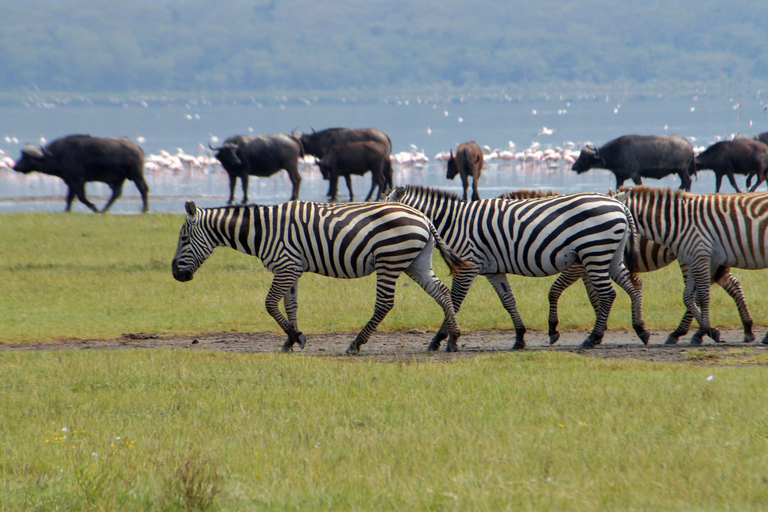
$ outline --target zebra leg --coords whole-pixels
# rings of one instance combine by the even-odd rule
[[[598,294],[594,286],[591,282],[588,275],[585,271],[582,278],[588,297],[596,316],[596,318],[599,313],[600,303]],[[595,344],[599,344],[602,343],[602,339],[596,340]]]
[[[617,274],[610,276],[630,297],[632,310],[632,324],[636,334],[646,346],[650,337],[650,332],[645,329],[644,322],[642,315],[642,295],[641,291],[642,285],[642,281],[630,273],[622,263]]]
[[[744,337],[743,342],[748,343],[756,339],[752,329],[753,325],[753,319],[750,313],[739,281],[730,271],[727,267],[722,267],[724,271],[721,276],[716,276],[716,283],[722,287],[732,298],[736,304],[743,325],[744,333]]]
[[[599,309],[596,316],[596,321],[593,330],[584,342],[582,343],[581,348],[592,348],[601,342],[607,327],[607,321],[611,308],[616,296],[616,292],[611,285],[608,272],[600,271],[596,268],[591,268],[587,265],[585,265],[590,280],[599,298]]]
[[[450,291],[437,277],[434,273],[431,266],[431,251],[424,251],[410,267],[404,272],[410,277],[426,291],[442,308],[444,312],[445,318],[443,323],[448,331],[448,342],[446,346],[446,352],[454,352],[458,351],[457,341],[460,335],[460,330],[456,321],[454,308],[450,296]],[[422,255],[426,255],[425,261],[429,267],[424,268],[421,261]]]
[[[709,316],[709,305],[710,301],[709,288],[711,280],[709,266],[707,257],[707,261],[692,266],[691,271],[691,277],[686,285],[684,297],[684,301],[687,308],[695,315],[700,327],[691,339],[689,344],[696,346],[702,344],[702,339],[705,334],[710,336],[715,342],[720,342],[720,334],[718,330],[711,328]]]
[[[550,345],[555,344],[559,339],[560,334],[557,328],[559,323],[558,308],[559,299],[565,289],[569,287],[585,274],[583,266],[575,263],[564,272],[560,274],[551,287],[548,293],[549,311],[549,319],[548,317],[549,329],[548,333]],[[587,286],[587,281],[585,280],[588,292],[592,289],[591,285]],[[592,294],[590,294],[590,301],[592,298]]]
[[[298,280],[289,286],[283,298],[284,306],[289,323],[298,331],[297,315],[298,305],[297,306],[298,284]],[[306,341],[306,337],[301,337],[296,341],[298,341],[300,349],[304,349]],[[286,340],[286,344],[291,344],[290,337]]]
[[[499,297],[505,309],[511,317],[515,328],[515,342],[511,349],[516,350],[524,349],[525,345],[524,336],[526,329],[518,312],[516,306],[516,302],[510,288],[506,274],[493,274],[485,276],[491,284]]]
[[[346,354],[358,354],[361,345],[367,343],[371,335],[376,329],[379,324],[394,306],[394,297],[396,281],[402,270],[398,269],[395,270],[378,267],[376,272],[377,278],[376,299],[374,309],[374,313],[372,317],[346,350]]]
[[[458,314],[461,305],[473,281],[477,274],[477,271],[473,266],[472,269],[459,273],[454,274],[452,281],[452,285],[450,295],[455,315]],[[439,350],[441,342],[449,336],[449,327],[444,321],[440,328],[428,346],[428,351],[435,351]]]
[[[679,337],[688,333],[694,316],[693,312],[686,308],[686,311],[678,327],[671,333],[669,335],[665,342],[665,345],[673,345],[678,343]],[[690,267],[686,264],[680,263],[680,266],[686,288],[688,287],[689,271]]]
[[[280,300],[285,298],[290,292],[290,288],[295,284],[302,273],[297,270],[285,270],[276,272],[265,300],[265,306],[267,311],[289,337],[282,347],[282,352],[292,352],[294,343],[299,342],[302,349],[306,342],[306,338],[304,334],[297,329],[296,325],[287,319],[279,310],[278,304]]]

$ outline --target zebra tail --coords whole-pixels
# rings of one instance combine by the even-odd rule
[[[441,255],[449,267],[451,274],[465,270],[472,267],[472,264],[463,259],[446,244],[437,232],[435,228],[430,222],[429,226],[436,243],[436,245]]]
[[[627,206],[622,203],[628,220],[629,228],[629,235],[628,242],[625,247],[625,253],[624,258],[625,266],[633,276],[637,272],[639,265],[639,252],[637,240],[637,233],[634,218]]]

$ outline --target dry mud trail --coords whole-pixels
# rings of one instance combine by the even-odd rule
[[[526,335],[527,351],[549,350],[580,353],[589,357],[616,359],[630,359],[666,362],[703,362],[716,357],[720,364],[726,363],[730,353],[738,352],[739,357],[733,360],[733,364],[740,364],[738,359],[754,354],[768,354],[768,345],[760,344],[764,329],[757,329],[757,342],[743,343],[743,332],[739,329],[721,330],[723,343],[716,344],[707,337],[701,347],[688,346],[690,335],[683,338],[678,345],[663,345],[669,331],[653,331],[648,346],[644,346],[632,331],[618,330],[607,331],[603,343],[594,349],[582,350],[578,347],[587,335],[588,331],[563,331],[557,345],[549,346],[547,332],[529,331]],[[274,333],[247,333],[220,332],[191,336],[167,336],[148,333],[126,333],[120,339],[106,340],[67,340],[0,345],[0,350],[40,350],[135,349],[167,348],[191,350],[207,350],[252,353],[278,352],[285,339],[285,335]],[[445,361],[509,350],[514,340],[514,331],[475,331],[463,333],[459,341],[460,352],[456,353],[427,353],[426,348],[434,332],[414,331],[375,332],[368,344],[361,347],[361,355],[349,358],[353,360],[380,360],[384,361],[425,360]],[[297,349],[293,356],[348,357],[343,354],[356,333],[319,333],[307,335],[307,342],[304,350]]]

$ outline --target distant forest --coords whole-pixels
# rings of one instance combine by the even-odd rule
[[[163,0],[119,2],[88,0],[0,0],[0,91],[125,92],[191,91],[196,92],[368,89],[433,85],[456,87],[577,81],[592,84],[665,82],[669,81],[711,83],[768,82],[768,2],[733,0],[619,2],[603,0],[512,2],[505,0],[425,0],[405,3],[386,0],[269,0],[239,1]]]

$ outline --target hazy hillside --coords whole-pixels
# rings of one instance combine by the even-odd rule
[[[173,91],[324,90],[425,85],[478,86],[576,81],[603,85],[618,81],[640,84],[652,81],[692,81],[704,83],[768,81],[768,2],[737,0],[726,3],[710,0],[619,3],[605,0],[514,2],[503,0],[430,0],[417,2],[312,0],[208,1],[195,0],[126,2],[33,0],[24,2],[1,0],[0,5],[0,91]]]

